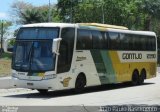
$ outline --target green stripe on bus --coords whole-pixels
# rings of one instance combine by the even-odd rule
[[[113,67],[111,58],[108,51],[101,51],[101,55],[105,66],[107,72],[105,76],[106,76],[106,77],[109,82],[106,83],[115,83],[116,81],[116,75]]]
[[[91,50],[91,53],[96,67],[98,73],[106,73],[106,69],[104,64],[103,61],[101,54],[99,50]]]
[[[107,51],[91,50],[91,52],[96,68],[97,72],[98,72],[101,84],[105,84],[112,83],[116,82],[116,78],[115,73],[113,68],[111,59],[108,52]]]

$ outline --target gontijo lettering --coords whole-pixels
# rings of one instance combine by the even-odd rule
[[[122,59],[142,59],[142,53],[123,53],[122,55]]]

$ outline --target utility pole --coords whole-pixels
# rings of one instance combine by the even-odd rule
[[[104,25],[105,21],[104,8],[104,0],[97,0],[99,5],[100,5],[101,10],[101,14],[102,20],[101,21]]]
[[[70,23],[74,22],[72,21],[73,17],[73,2],[72,4],[73,0],[71,0],[71,6],[70,19]]]
[[[51,16],[50,18],[51,14],[51,10],[50,6],[51,8],[50,0],[49,0],[49,4],[48,13],[48,22],[51,22]]]
[[[0,52],[3,53],[3,20],[1,20],[1,48]]]
[[[104,18],[104,3],[102,3],[102,23],[104,24],[105,23]]]

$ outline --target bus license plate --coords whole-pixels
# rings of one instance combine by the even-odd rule
[[[31,83],[27,83],[28,86],[33,86],[35,84]]]

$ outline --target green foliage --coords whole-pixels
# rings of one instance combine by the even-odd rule
[[[58,5],[57,3],[59,13],[61,18],[64,22],[68,22],[71,21],[76,23],[83,22],[93,22],[102,23],[103,21],[107,24],[124,25],[130,27],[128,28],[137,27],[137,25],[132,25],[136,23],[137,23],[139,18],[138,13],[138,9],[136,5],[136,0],[84,0],[81,2],[76,1],[78,0],[58,0]],[[104,16],[104,20],[103,19],[103,14]]]
[[[11,15],[15,17],[13,18],[16,18],[16,23],[21,24],[39,23],[44,22],[48,22],[49,11],[49,7],[48,5],[44,5],[42,6],[36,7],[31,4],[27,3],[23,1],[17,1],[13,3],[11,7],[12,9]],[[51,18],[51,22],[58,22],[60,21],[59,16],[59,15],[56,10],[56,6],[55,5],[51,5],[50,7],[51,11],[50,9],[51,13],[50,14]],[[17,17],[14,16],[16,15]]]
[[[8,21],[0,21],[0,28],[2,31],[1,27],[2,29],[2,23],[3,25],[3,34],[7,33],[8,28],[12,25],[12,22]],[[1,35],[1,30],[0,33]]]
[[[146,30],[155,31],[159,36],[160,28],[160,4],[160,0],[58,0],[58,2],[57,6],[61,21],[66,22],[72,22],[76,23],[87,22],[91,22],[102,23],[109,24],[120,25],[128,27],[129,29],[138,30]],[[103,14],[104,16],[104,21],[103,18]]]
[[[3,59],[1,58],[8,60],[10,60],[12,58],[12,54],[10,53],[3,53],[0,58]]]
[[[41,19],[42,19],[40,15],[40,12],[36,9],[32,8],[34,9],[27,9],[23,12],[21,12],[21,23],[24,24],[34,23],[38,23],[42,21]]]
[[[10,39],[9,44],[9,46],[14,46],[16,41],[15,38],[14,39]]]

